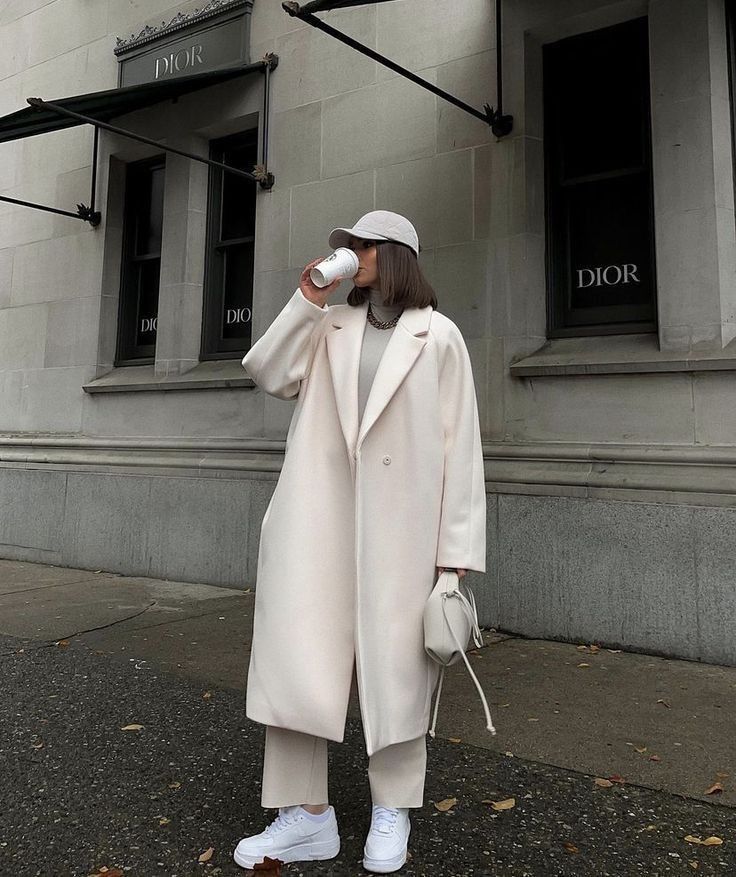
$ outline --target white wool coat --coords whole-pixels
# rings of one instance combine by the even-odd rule
[[[423,606],[436,580],[436,566],[486,571],[486,506],[483,458],[475,388],[470,359],[461,333],[453,321],[430,307],[404,309],[381,358],[360,425],[358,419],[358,370],[368,305],[314,305],[298,290],[241,362],[262,391],[296,404],[288,430],[284,463],[261,525],[255,596],[253,640],[247,679],[246,714],[252,720],[343,742],[354,660],[367,754],[427,733],[438,668],[423,649]]]

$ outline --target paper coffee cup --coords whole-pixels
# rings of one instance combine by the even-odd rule
[[[358,258],[354,251],[345,247],[339,247],[330,256],[311,269],[310,278],[316,286],[322,288],[327,286],[335,280],[354,277],[359,269],[359,263]]]

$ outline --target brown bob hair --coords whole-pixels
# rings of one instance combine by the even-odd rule
[[[406,245],[390,241],[375,241],[377,249],[377,268],[385,304],[407,308],[421,308],[431,305],[433,309],[437,309],[438,303],[434,290],[426,278],[412,249]],[[347,297],[347,303],[352,306],[359,306],[368,300],[370,295],[369,289],[354,286]]]

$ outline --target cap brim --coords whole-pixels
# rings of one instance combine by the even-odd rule
[[[351,232],[350,229],[340,228],[336,228],[330,233],[328,241],[330,247],[334,249],[347,246],[349,242]]]
[[[335,228],[330,234],[328,240],[329,245],[334,249],[348,246],[350,237],[367,240],[376,240],[389,241],[391,239],[383,235],[377,234],[370,230],[357,226],[353,228]]]

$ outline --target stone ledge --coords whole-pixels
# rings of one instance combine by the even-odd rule
[[[656,334],[635,334],[554,339],[548,342],[538,351],[511,364],[509,370],[513,377],[659,373],[715,371],[736,370],[736,340],[719,352],[677,353],[660,350]]]
[[[670,504],[736,507],[736,446],[702,447],[693,446],[591,445],[580,443],[483,443],[486,490],[487,494],[527,494]],[[79,436],[0,434],[0,469],[18,469],[151,476],[268,480],[278,478],[286,449],[285,441],[256,438],[230,439],[202,438],[108,438]]]
[[[201,362],[186,373],[163,376],[155,376],[154,365],[131,366],[116,368],[81,387],[87,394],[106,393],[217,389],[253,388],[257,385],[245,372],[239,359]]]

